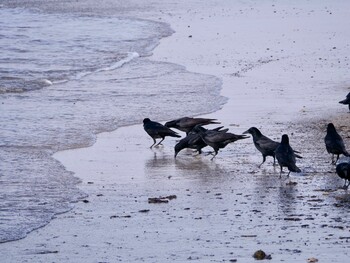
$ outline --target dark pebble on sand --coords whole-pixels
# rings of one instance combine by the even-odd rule
[[[260,250],[256,251],[253,255],[253,257],[257,260],[272,259],[271,255],[267,255],[264,251]]]
[[[144,210],[139,210],[140,213],[147,213],[151,210],[147,209],[142,209]]]

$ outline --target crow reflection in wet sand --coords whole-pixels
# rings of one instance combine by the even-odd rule
[[[152,121],[148,118],[145,118],[143,121],[143,125],[144,129],[147,133],[153,140],[154,142],[150,147],[151,149],[154,145],[157,146],[161,144],[161,143],[165,138],[167,136],[180,138],[181,136],[167,127],[157,122]],[[157,138],[161,138],[161,139],[157,145],[156,143],[156,139],[159,139]]]
[[[238,135],[224,131],[214,131],[212,130],[208,131],[204,131],[197,126],[193,129],[197,132],[198,132],[203,141],[209,146],[213,148],[214,152],[214,156],[210,159],[212,160],[218,153],[219,149],[224,148],[230,143],[235,142],[235,141],[248,138],[248,136],[242,135]]]
[[[202,148],[206,147],[207,145],[203,140],[199,134],[198,131],[200,130],[204,132],[210,133],[212,131],[214,132],[217,131],[225,132],[229,129],[220,130],[224,127],[223,126],[213,129],[214,130],[208,130],[202,127],[198,126],[196,130],[194,130],[190,131],[186,137],[182,139],[176,144],[174,148],[175,152],[175,158],[182,149],[188,148],[197,150],[198,154],[202,154]]]
[[[242,133],[245,134],[251,134],[253,139],[253,142],[255,146],[261,153],[263,157],[263,161],[262,162],[258,167],[260,168],[262,164],[266,161],[266,157],[269,156],[273,157],[274,160],[273,165],[275,165],[275,152],[276,148],[280,145],[280,143],[272,140],[261,133],[260,130],[255,127],[251,127],[246,131]],[[299,155],[295,154],[295,157],[299,158],[303,158]],[[295,151],[294,151],[294,153],[300,153]]]
[[[282,137],[280,145],[277,148],[275,152],[276,157],[278,162],[280,166],[280,177],[281,177],[283,169],[283,167],[287,167],[289,171],[287,176],[289,176],[290,172],[295,172],[300,173],[301,171],[296,165],[296,157],[294,151],[289,144],[289,138],[287,134],[283,134]]]
[[[343,188],[346,189],[349,187],[350,183],[350,163],[346,162],[344,163],[339,163],[336,167],[336,172],[339,177],[345,180],[345,182]]]
[[[341,101],[338,102],[342,104],[348,105],[349,109],[350,112],[350,91],[346,97],[347,98]]]
[[[349,156],[349,154],[345,148],[345,146],[342,138],[337,132],[333,123],[329,123],[327,126],[327,133],[324,140],[326,146],[327,152],[332,154],[332,164],[336,164],[339,158],[339,155],[342,154],[346,156]],[[334,155],[338,155],[335,161],[334,160]]]
[[[200,125],[202,126],[212,124],[220,124],[220,122],[217,122],[216,119],[204,118],[197,118],[187,117],[183,117],[181,118],[166,122],[165,125],[167,127],[171,128],[175,128],[181,131],[186,132],[186,134],[190,134],[188,133],[193,130],[193,129],[196,125]]]

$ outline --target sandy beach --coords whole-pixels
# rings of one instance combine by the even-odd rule
[[[350,91],[349,65],[350,38],[347,23],[350,12],[350,4],[345,1],[310,1],[306,4],[247,1],[210,1],[205,4],[197,1],[163,1],[137,14],[141,18],[168,22],[175,31],[173,35],[162,40],[151,56],[151,60],[175,63],[184,66],[188,71],[212,75],[222,79],[222,95],[229,99],[221,110],[201,116],[217,119],[233,133],[240,134],[252,126],[258,127],[266,135],[278,141],[284,133],[289,134],[292,147],[300,151],[303,157],[297,164],[303,173],[279,176],[279,167],[272,167],[272,157],[259,169],[262,158],[250,138],[230,144],[212,160],[206,155],[194,156],[193,152],[184,150],[174,159],[175,138],[167,138],[161,147],[150,149],[153,140],[143,131],[141,118],[139,124],[121,128],[113,132],[98,134],[96,142],[92,147],[59,152],[53,156],[82,181],[78,186],[87,196],[66,213],[59,215],[45,227],[35,230],[24,239],[1,244],[3,262],[254,262],[253,253],[261,248],[272,257],[271,262],[306,262],[310,258],[317,258],[319,262],[346,262],[349,256],[350,224],[350,192],[342,189],[343,181],[335,173],[335,166],[330,164],[331,156],[327,154],[323,141],[327,123],[333,122],[350,150],[350,114],[347,107],[338,103]],[[169,197],[167,203],[153,204],[147,201],[153,197]],[[163,123],[169,120],[155,120]]]

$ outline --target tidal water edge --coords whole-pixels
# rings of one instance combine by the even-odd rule
[[[97,133],[140,122],[144,116],[159,120],[176,117],[187,113],[199,114],[217,110],[226,101],[219,93],[222,82],[216,77],[188,72],[180,65],[151,61],[147,57],[158,44],[161,38],[170,36],[173,32],[168,24],[146,20],[98,15],[94,16],[68,13],[45,13],[44,11],[19,8],[7,8],[3,6],[0,9],[0,47],[2,51],[0,55],[0,125],[1,129],[0,142],[0,182],[2,189],[0,196],[0,242],[5,242],[25,237],[27,233],[48,223],[55,214],[64,212],[72,208],[72,203],[86,195],[75,186],[80,180],[69,172],[56,160],[52,158],[52,154],[61,150],[88,146],[93,144]],[[205,105],[201,101],[209,101]]]

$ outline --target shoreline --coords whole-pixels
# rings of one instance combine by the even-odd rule
[[[211,68],[223,80],[222,95],[230,99],[219,111],[203,115],[218,119],[234,133],[240,133],[252,126],[262,127],[265,134],[277,140],[282,132],[292,133],[292,145],[306,149],[304,158],[312,160],[313,166],[304,160],[300,161],[304,176],[292,175],[291,179],[297,182],[296,186],[286,185],[284,180],[276,183],[278,176],[269,159],[260,170],[256,167],[261,157],[252,144],[251,138],[231,145],[221,151],[212,163],[207,156],[193,157],[190,151],[181,152],[176,160],[172,159],[175,140],[166,139],[163,147],[151,151],[148,147],[151,141],[140,125],[122,127],[113,132],[98,134],[95,144],[90,147],[59,152],[54,155],[83,182],[79,187],[82,191],[90,193],[86,203],[78,202],[73,210],[59,216],[48,225],[29,234],[25,239],[2,244],[6,256],[14,255],[14,251],[20,252],[8,262],[28,260],[85,262],[89,260],[123,261],[127,260],[164,262],[169,260],[182,262],[187,260],[204,261],[227,261],[236,259],[240,262],[250,262],[253,252],[261,248],[272,255],[273,260],[305,260],[310,257],[341,262],[349,256],[344,250],[346,243],[342,238],[348,234],[347,220],[338,222],[330,220],[330,216],[339,212],[333,206],[336,199],[331,196],[342,197],[343,191],[326,192],[326,185],[336,186],[340,181],[337,177],[327,178],[332,168],[327,163],[328,155],[315,158],[313,146],[304,136],[316,134],[315,138],[322,138],[322,128],[314,132],[315,124],[310,122],[306,128],[304,122],[311,119],[317,120],[321,109],[325,108],[321,113],[330,115],[339,125],[349,119],[346,107],[339,106],[335,100],[341,92],[328,96],[326,87],[320,90],[323,101],[305,105],[307,100],[296,101],[309,92],[303,88],[297,90],[300,94],[291,101],[296,104],[280,112],[276,110],[287,101],[282,100],[273,107],[267,107],[260,101],[253,97],[263,74],[276,68],[272,63],[267,63],[267,67],[249,70],[241,77],[233,77],[237,64],[220,70]],[[180,58],[166,51],[171,47],[179,46],[200,54],[205,47],[199,38],[199,43],[203,48],[187,43],[188,33],[184,28],[188,21],[174,22],[176,35],[162,40],[149,59],[166,61],[174,59],[173,63],[185,65],[189,71],[199,65],[200,73],[210,70],[210,64],[198,65],[198,61],[187,57],[187,64],[176,63],[186,59],[186,54]],[[147,198],[174,194],[178,197],[167,204],[156,206],[147,203]],[[268,95],[260,94],[265,100],[270,95],[282,95],[274,86]],[[318,213],[326,212],[331,215],[318,218],[309,209],[314,208]],[[281,218],[267,220],[269,216],[282,214]],[[251,226],[244,226],[245,220],[254,220]],[[297,124],[292,121],[299,118],[299,114],[304,117]],[[248,98],[252,98],[252,104],[245,105]],[[165,255],[154,253],[161,248]],[[301,246],[303,242],[310,242],[308,247]],[[206,44],[215,48],[215,41]],[[323,233],[320,237],[316,235],[320,228]],[[322,152],[321,143],[315,147]],[[284,218],[295,218],[291,223]],[[349,134],[348,127],[341,132]],[[267,238],[274,229],[276,234]],[[272,202],[277,208],[268,207]],[[283,91],[290,95],[285,86]],[[299,211],[304,204],[308,207]],[[193,32],[191,40],[197,36]],[[238,116],[230,114],[238,111]],[[287,199],[293,198],[294,204]],[[330,252],[339,254],[330,256]]]

